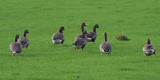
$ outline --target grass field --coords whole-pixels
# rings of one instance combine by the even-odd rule
[[[0,80],[77,80],[75,79],[84,80],[160,80],[160,43],[160,25],[160,1],[158,0],[1,0],[0,3],[0,69]],[[102,27],[97,30],[97,39],[95,44],[91,43],[87,43],[83,53],[79,48],[74,54],[72,44],[77,34],[81,33],[80,27],[82,22],[85,22],[89,25],[84,29],[92,32],[94,24],[98,24]],[[23,49],[22,56],[20,57],[16,54],[13,58],[9,49],[9,45],[13,42],[16,34],[20,34],[22,36],[25,29],[28,29],[30,32],[27,36],[30,41],[29,50]],[[60,27],[62,24],[65,28],[64,34],[65,36],[64,48],[62,45],[55,45],[53,48],[51,38],[54,32],[58,32]],[[112,51],[109,57],[106,55],[100,56],[99,45],[104,41],[103,32],[108,32],[108,40],[112,46]],[[154,55],[147,58],[142,54],[142,48],[146,43],[147,38],[151,38],[151,44],[153,44],[157,50],[157,56],[156,59]],[[115,36],[121,33],[125,34],[132,40],[128,41],[120,41],[116,40]]]

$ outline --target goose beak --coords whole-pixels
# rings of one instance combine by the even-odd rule
[[[88,32],[86,33],[90,35],[90,33]]]
[[[88,26],[88,24],[85,24],[85,26]]]

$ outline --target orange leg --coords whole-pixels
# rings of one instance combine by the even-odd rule
[[[76,49],[77,48],[74,48],[74,53]]]
[[[14,53],[12,53],[12,56],[14,56]]]
[[[26,48],[26,51],[28,51],[28,48]]]
[[[55,46],[55,43],[53,43],[53,46]]]

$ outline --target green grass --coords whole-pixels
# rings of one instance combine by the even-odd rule
[[[0,69],[0,80],[77,80],[75,79],[84,80],[160,80],[160,58],[159,54],[160,52],[159,47],[160,37],[160,21],[160,0],[1,0],[0,3]],[[98,24],[103,28],[97,29],[97,38],[95,44],[91,43],[87,43],[83,53],[79,48],[74,54],[72,44],[77,34],[81,33],[80,27],[82,22],[86,22],[88,25],[84,30],[92,31],[94,24]],[[27,36],[30,41],[29,48],[27,52],[24,48],[21,57],[16,54],[13,58],[9,49],[9,45],[13,42],[16,34],[20,34],[22,37],[24,29],[28,29],[30,32]],[[55,45],[53,48],[51,38],[53,33],[57,32],[62,24],[65,28],[64,34],[65,36],[64,48],[60,45]],[[108,36],[108,40],[111,44],[113,49],[109,57],[106,55],[100,56],[99,45],[104,41],[103,32],[107,32]],[[151,38],[151,43],[156,47],[157,51],[157,56],[155,59],[154,55],[147,58],[142,54],[142,48],[145,44],[147,38]],[[116,40],[115,36],[121,33],[126,34],[131,40],[126,42]]]

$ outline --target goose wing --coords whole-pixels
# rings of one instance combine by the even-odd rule
[[[83,38],[79,38],[75,40],[73,44],[73,45],[77,45],[84,46],[86,44],[86,40]]]
[[[20,43],[14,42],[10,45],[10,49],[12,53],[21,53],[22,51],[22,47]]]
[[[143,48],[144,55],[145,54],[149,54],[147,55],[155,53],[155,49],[153,45],[145,45]]]
[[[88,39],[89,38],[92,39],[96,39],[97,36],[95,32],[88,32],[91,33],[86,35]]]
[[[78,34],[75,39],[82,38],[82,34]]]
[[[18,43],[19,43],[23,46],[27,46],[29,44],[29,40],[25,37],[22,37],[18,39]]]
[[[150,45],[146,45],[143,47],[143,51],[148,51],[152,49],[155,50],[154,46]]]
[[[52,38],[52,40],[64,40],[65,39],[63,34],[61,33],[55,33]]]
[[[105,53],[110,53],[112,49],[112,48],[111,44],[107,42],[103,42],[100,46],[100,50]]]

